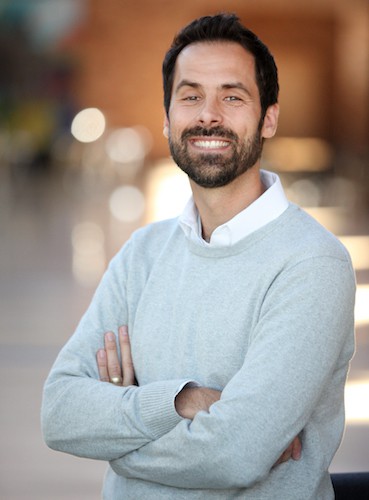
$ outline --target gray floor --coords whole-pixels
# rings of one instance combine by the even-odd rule
[[[1,229],[0,252],[0,374],[1,386],[0,428],[1,436],[0,459],[0,498],[6,500],[60,500],[65,499],[94,500],[99,498],[105,464],[76,458],[51,451],[42,442],[39,423],[39,412],[43,382],[60,347],[66,340],[89,302],[94,287],[82,287],[76,283],[71,270],[72,248],[70,235],[75,224],[88,220],[109,224],[106,201],[90,191],[65,191],[60,177],[46,181],[30,183],[26,178],[14,184],[7,179],[0,184],[0,221]],[[332,466],[332,471],[369,470],[369,426],[348,426],[343,443]],[[368,327],[358,330],[358,353],[353,363],[350,377],[359,378],[364,374],[368,379],[369,339]],[[107,239],[107,257],[111,257],[119,244],[123,242],[132,227],[122,226],[120,236]]]

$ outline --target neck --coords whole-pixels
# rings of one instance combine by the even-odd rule
[[[261,196],[265,190],[260,178],[260,168],[256,165],[237,178],[231,183],[225,186],[217,188],[205,188],[198,185],[190,180],[194,201],[199,212],[202,226],[202,235],[205,240],[209,241],[212,233],[217,227],[227,222],[243,210]]]

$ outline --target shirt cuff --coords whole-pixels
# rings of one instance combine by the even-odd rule
[[[183,418],[176,412],[174,400],[177,395],[186,385],[191,384],[192,387],[199,385],[191,380],[170,380],[168,381],[160,381],[151,383],[140,387],[140,412],[144,423],[150,431],[154,439],[157,439],[173,429]]]

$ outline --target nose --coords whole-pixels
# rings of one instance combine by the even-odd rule
[[[199,124],[206,126],[210,126],[219,125],[223,120],[220,104],[216,98],[207,97],[204,101],[197,117]]]

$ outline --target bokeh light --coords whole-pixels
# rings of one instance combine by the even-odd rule
[[[345,398],[346,420],[349,424],[369,424],[369,380],[360,380],[362,381],[349,382],[346,384],[345,391]]]
[[[171,159],[162,159],[153,167],[148,176],[147,187],[149,204],[148,217],[148,221],[156,221],[178,216],[182,211],[191,194],[191,192],[187,176],[177,167]]]
[[[340,236],[339,239],[345,246],[349,252],[351,256],[355,270],[362,270],[369,269],[369,236],[358,235],[356,236]],[[369,312],[369,300],[367,308]]]
[[[105,130],[106,124],[105,116],[99,109],[95,108],[87,108],[77,113],[72,122],[71,129],[72,134],[79,142],[87,143],[95,141],[100,138],[103,134]]]
[[[109,157],[114,161],[120,163],[138,162],[143,160],[150,149],[151,144],[149,132],[143,127],[127,127],[125,128],[120,128],[112,131],[107,138],[106,143],[106,150]]]
[[[356,325],[360,325],[369,324],[369,285],[358,285],[356,294],[355,315],[355,319]]]
[[[146,205],[144,195],[137,187],[126,185],[116,188],[110,197],[109,202],[110,210],[113,216],[120,221],[125,222],[131,222],[136,221],[142,217],[144,213]]]

